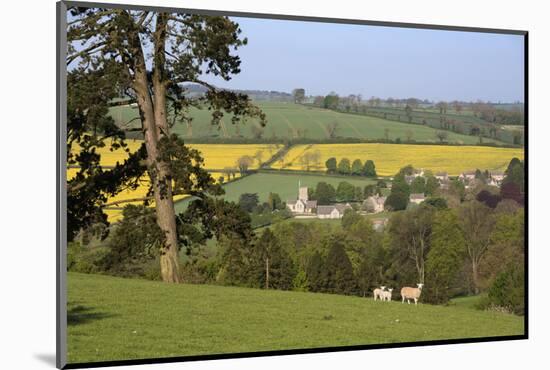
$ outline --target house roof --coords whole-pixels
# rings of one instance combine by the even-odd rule
[[[425,197],[423,193],[414,193],[410,194],[410,199],[425,199]]]
[[[328,215],[332,213],[336,208],[334,205],[324,206],[321,205],[317,207],[317,214],[320,215]]]
[[[448,175],[447,172],[438,172],[434,175],[437,176],[446,176]]]

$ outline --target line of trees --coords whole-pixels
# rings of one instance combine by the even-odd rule
[[[367,160],[363,163],[360,159],[356,159],[352,162],[347,158],[341,158],[339,163],[335,157],[331,157],[325,162],[326,172],[329,174],[334,174],[347,175],[358,176],[375,177],[377,176],[374,162],[371,160]]]

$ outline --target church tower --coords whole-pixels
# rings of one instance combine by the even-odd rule
[[[304,201],[308,201],[308,188],[307,186],[303,187],[301,187],[300,181],[299,183],[299,194],[298,199]]]

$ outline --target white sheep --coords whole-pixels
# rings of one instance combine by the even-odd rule
[[[380,290],[379,288],[374,289],[373,294],[375,302],[378,299],[382,300],[383,299],[382,296],[383,293],[385,288],[386,288],[385,286],[381,286]]]
[[[401,290],[402,302],[403,304],[406,298],[408,304],[410,304],[410,299],[414,299],[415,305],[416,305],[421,294],[422,288],[424,284],[420,283],[416,285],[419,287],[417,288],[407,287],[403,287]]]
[[[382,301],[391,301],[392,294],[393,288],[389,288],[387,291],[383,291],[381,297]]]

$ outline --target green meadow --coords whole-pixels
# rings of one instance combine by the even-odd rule
[[[287,138],[294,139],[302,135],[306,138],[320,140],[328,139],[329,135],[327,128],[329,124],[337,124],[336,136],[343,138],[354,138],[370,140],[384,139],[387,131],[388,138],[392,140],[399,138],[403,141],[407,140],[408,136],[412,132],[411,140],[426,142],[439,142],[435,135],[438,130],[424,125],[403,123],[370,116],[342,113],[320,108],[289,103],[279,102],[259,102],[257,104],[267,116],[267,124],[264,129],[263,137],[267,139],[279,140]],[[193,109],[188,113],[193,119],[191,131],[186,123],[176,122],[171,131],[186,139],[215,138],[222,139],[236,137],[253,138],[252,127],[258,125],[257,121],[250,119],[245,123],[235,125],[231,123],[231,116],[227,114],[223,117],[221,125],[217,127],[212,126],[210,122],[212,112],[207,109]],[[111,107],[111,115],[120,126],[127,127],[134,127],[139,121],[137,108],[126,106]],[[479,143],[479,137],[447,132],[449,142],[454,143],[475,144]],[[484,142],[494,142],[494,140],[484,138]]]
[[[128,279],[99,275],[68,273],[68,359],[70,363],[131,359],[307,348],[447,339],[520,335],[524,333],[523,317],[500,313],[479,311],[466,306],[407,305],[397,301],[389,302],[374,301],[370,298],[325,294],[186,284],[176,285],[137,279]]]

